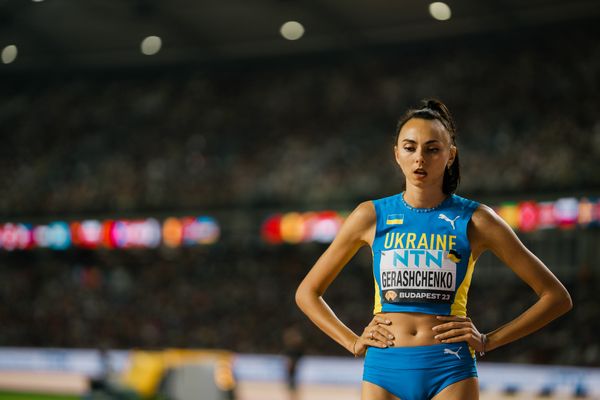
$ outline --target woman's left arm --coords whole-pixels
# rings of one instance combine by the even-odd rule
[[[538,258],[525,247],[508,224],[489,207],[481,205],[473,214],[469,227],[469,239],[471,243],[473,258],[477,259],[482,252],[490,250],[522,280],[534,290],[539,298],[535,303],[516,318],[486,335],[485,352],[494,349],[523,337],[543,327],[572,308],[572,301],[568,292],[558,279],[554,275]],[[479,333],[470,320],[458,322],[456,317],[440,317],[441,320],[451,321],[436,327],[438,332],[444,332],[440,337],[445,342],[453,342],[457,335],[450,332],[454,330],[457,334],[459,324],[463,326],[470,325],[472,333],[468,341],[476,350],[483,351],[483,337]]]

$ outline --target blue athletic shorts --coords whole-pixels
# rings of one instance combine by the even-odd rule
[[[423,400],[430,399],[450,384],[472,377],[477,377],[476,361],[467,343],[438,344],[427,346],[378,348],[374,347],[369,347],[366,354],[362,380],[378,385],[402,400]]]

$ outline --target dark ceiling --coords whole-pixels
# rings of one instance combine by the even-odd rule
[[[0,65],[0,69],[51,68],[55,67],[156,66],[187,62],[227,61],[266,56],[296,54],[405,42],[442,37],[456,37],[467,34],[511,30],[584,20],[600,20],[600,0],[448,0],[453,18],[443,22],[436,21],[428,14],[429,1],[411,0],[309,0],[303,1],[281,0],[223,0],[219,1],[163,0],[0,0],[0,50],[10,44],[18,46],[18,56],[14,64]],[[281,25],[288,20],[298,20],[307,30],[301,40],[291,41],[283,39],[279,32]],[[162,50],[153,57],[140,53],[140,42],[149,34],[162,37]]]

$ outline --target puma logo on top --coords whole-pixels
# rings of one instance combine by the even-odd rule
[[[448,222],[450,223],[453,229],[455,229],[455,221],[461,217],[459,216],[457,216],[453,219],[451,219],[444,214],[442,213],[440,213],[438,217],[438,218]]]
[[[459,359],[461,359],[460,355],[458,354],[462,347],[462,346],[455,351],[450,350],[452,349],[446,348],[444,350],[444,354],[450,354],[454,355]]]

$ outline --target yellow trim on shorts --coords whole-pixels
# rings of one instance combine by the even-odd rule
[[[467,269],[465,276],[461,284],[456,292],[454,301],[451,306],[451,310],[450,315],[465,317],[466,316],[466,312],[468,289],[469,289],[476,261],[473,258],[472,253],[469,258]]]
[[[471,358],[475,358],[475,353],[476,353],[474,348],[473,348],[469,345],[468,347],[470,355],[471,355]]]

